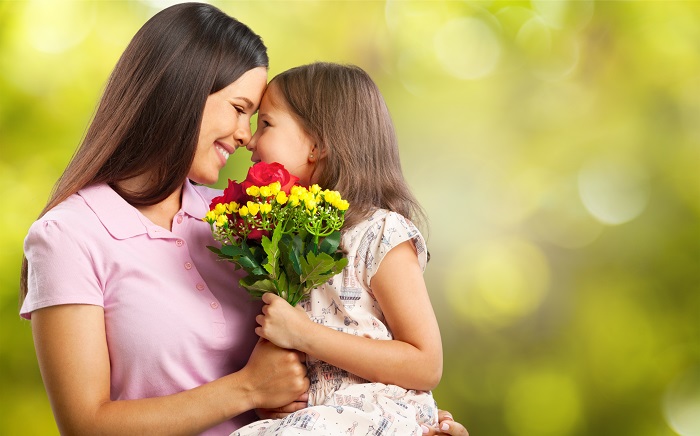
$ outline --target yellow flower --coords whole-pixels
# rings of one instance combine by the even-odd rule
[[[239,212],[238,212],[241,217],[244,217],[248,215],[248,207],[246,206],[242,206],[241,208],[240,206]]]
[[[226,214],[226,205],[221,203],[218,203],[215,207],[214,211],[218,217],[218,215]]]
[[[203,221],[210,222],[208,223],[212,223],[216,222],[217,216],[214,211],[208,211],[203,219]]]
[[[338,201],[334,203],[334,205],[337,209],[341,211],[345,211],[347,210],[349,206],[349,202],[345,200],[339,199]]]
[[[260,210],[261,214],[265,214],[270,213],[272,208],[271,204],[267,203],[264,203],[260,205]]]
[[[260,204],[251,202],[252,201],[248,201],[247,203],[248,211],[251,215],[257,215],[259,211],[260,207]]]
[[[300,196],[307,192],[306,188],[305,188],[301,186],[293,186],[291,189],[290,193],[293,195]]]
[[[298,206],[300,202],[300,198],[297,195],[293,194],[289,196],[288,201],[291,205],[293,207],[294,207]]]
[[[313,194],[317,194],[322,191],[321,190],[320,186],[317,184],[313,184],[309,189],[309,191]]]
[[[323,194],[324,200],[328,203],[332,204],[335,202],[339,199],[339,194],[335,191],[331,191],[327,190],[323,192]]]
[[[225,215],[220,215],[216,220],[216,225],[219,227],[223,227],[228,223],[228,219],[227,218]]]
[[[262,186],[264,187],[260,187],[259,192],[262,197],[267,198],[271,196],[272,195],[271,190],[272,189],[268,186]]]
[[[288,198],[285,192],[283,191],[279,191],[276,195],[276,199],[277,203],[282,205],[286,203],[288,200]]]
[[[228,202],[226,209],[226,213],[229,214],[235,213],[238,212],[239,206],[239,204],[233,201],[229,203]]]
[[[267,186],[270,188],[271,194],[273,196],[277,195],[280,192],[281,188],[281,183],[279,182],[274,182]]]
[[[314,199],[310,199],[307,201],[305,201],[305,203],[307,210],[312,211],[314,211],[316,208],[317,204],[315,200]]]
[[[246,189],[246,193],[251,196],[254,197],[258,197],[260,194],[260,188],[256,186],[251,186]]]

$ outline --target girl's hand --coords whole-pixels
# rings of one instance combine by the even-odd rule
[[[423,430],[423,435],[429,435],[427,436],[438,435],[467,436],[470,436],[464,425],[454,421],[450,413],[439,409],[438,418],[438,429],[425,426],[421,426]]]
[[[263,294],[262,300],[265,304],[262,309],[262,314],[256,317],[256,321],[260,326],[255,328],[255,333],[282,348],[293,349],[300,349],[298,341],[306,335],[306,331],[309,327],[314,325],[301,307],[293,307],[284,299],[270,292]]]

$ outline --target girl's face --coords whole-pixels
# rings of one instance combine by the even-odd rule
[[[247,145],[251,138],[250,119],[259,106],[267,81],[267,69],[263,67],[257,67],[246,72],[238,79],[226,87],[208,96],[203,112],[196,152],[188,177],[195,182],[203,184],[212,184],[218,181],[220,171],[224,166],[229,156],[239,147]]]
[[[262,161],[268,163],[276,162],[281,164],[292,174],[300,178],[299,184],[307,186],[313,183],[312,177],[320,156],[315,156],[316,148],[314,141],[302,128],[300,124],[290,112],[286,103],[279,94],[276,86],[273,82],[265,92],[262,98],[258,115],[257,130],[247,147],[252,153],[251,160],[256,163]]]

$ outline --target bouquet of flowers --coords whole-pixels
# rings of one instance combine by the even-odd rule
[[[317,184],[307,188],[297,185],[298,178],[292,175],[280,164],[259,162],[249,169],[246,179],[240,183],[230,180],[222,196],[214,198],[210,205],[210,210],[203,219],[210,224],[214,239],[222,243],[220,248],[207,246],[222,259],[233,262],[237,269],[244,269],[249,274],[240,280],[240,284],[252,295],[259,298],[266,292],[274,292],[294,306],[314,288],[321,285],[340,272],[347,264],[347,260],[339,250],[340,234],[348,204],[337,191],[322,190]]]

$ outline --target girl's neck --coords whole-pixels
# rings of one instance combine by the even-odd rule
[[[134,206],[139,211],[154,224],[166,229],[170,231],[172,228],[172,224],[174,217],[181,208],[181,204],[182,186],[181,186],[166,198],[158,203],[152,205]],[[127,191],[136,192],[148,183],[148,176],[138,176],[119,183],[119,187]]]

